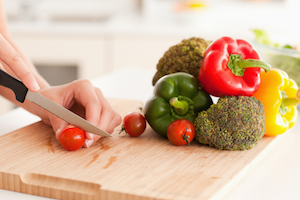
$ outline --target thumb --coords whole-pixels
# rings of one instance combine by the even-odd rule
[[[54,116],[50,116],[49,119],[54,132],[56,136],[57,141],[59,138],[60,132],[61,134],[62,129],[64,129],[68,124],[67,122],[53,115]]]

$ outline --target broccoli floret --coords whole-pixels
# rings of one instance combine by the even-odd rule
[[[195,139],[200,143],[222,150],[245,150],[253,148],[261,139],[265,132],[265,121],[264,108],[262,103],[254,97],[238,96],[224,96],[218,100],[217,104],[213,104],[210,108],[205,111],[200,112],[194,122],[196,133]]]
[[[199,69],[202,63],[203,57],[206,49],[211,42],[200,38],[193,37],[188,39],[182,40],[182,42],[171,47],[165,52],[163,56],[159,61],[157,65],[157,71],[153,78],[152,82],[153,86],[161,77],[165,75],[170,74],[177,72],[184,72],[192,74],[194,77],[198,78]]]

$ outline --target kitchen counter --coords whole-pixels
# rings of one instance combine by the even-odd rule
[[[223,199],[226,200],[254,200],[263,200],[267,199],[278,200],[285,199],[294,200],[299,199],[300,193],[298,188],[300,177],[300,147],[298,143],[300,140],[300,121],[298,117],[298,122],[291,130],[280,136],[281,138],[275,148],[270,151],[250,172],[229,191]],[[151,94],[153,89],[151,81],[155,71],[151,70],[127,68],[111,73],[102,76],[92,81],[94,85],[102,89],[104,95],[108,98],[119,98],[146,101]],[[0,117],[1,124],[0,135],[3,135],[33,123],[39,121],[39,118],[29,113],[21,108],[17,108],[1,116]],[[49,198],[40,197],[3,190],[0,190],[0,199],[28,200],[40,200]]]

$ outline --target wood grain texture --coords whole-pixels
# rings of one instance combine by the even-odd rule
[[[53,198],[58,199],[75,200],[117,200],[182,199],[190,200],[199,199],[220,199],[260,161],[275,145],[283,137],[264,137],[253,150],[241,151],[231,151],[217,150],[197,143],[193,141],[191,146],[175,146],[157,134],[148,126],[145,133],[136,139],[128,136],[122,137],[118,134],[120,127],[116,128],[112,138],[102,138],[89,148],[82,148],[73,152],[64,150],[56,139],[53,130],[41,122],[33,124],[0,137],[0,188],[13,191]],[[139,111],[144,103],[136,101],[111,99],[110,102],[113,108],[120,113],[123,118],[129,111]]]

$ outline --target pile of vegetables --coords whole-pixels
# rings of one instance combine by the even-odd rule
[[[260,140],[264,136],[275,136],[283,133],[294,125],[298,116],[297,105],[299,102],[300,92],[296,83],[282,70],[271,68],[270,65],[260,60],[260,56],[248,41],[223,37],[212,42],[207,48],[204,53],[197,78],[189,73],[185,65],[185,72],[172,72],[161,77],[154,85],[154,93],[145,104],[144,109],[145,118],[154,131],[160,135],[169,139],[173,144],[178,145],[189,144],[195,138],[198,142],[218,149],[233,150],[244,150],[253,148]],[[211,96],[220,97],[216,104],[212,103]]]
[[[297,106],[300,102],[300,91],[296,82],[289,78],[288,74],[282,70],[273,68],[261,60],[259,55],[250,43],[239,39],[235,40],[229,37],[223,37],[212,42],[208,42],[200,38],[190,38],[170,48],[159,61],[156,74],[153,78],[154,90],[152,95],[144,106],[143,113],[131,112],[124,117],[121,131],[132,137],[138,137],[145,131],[147,122],[156,133],[165,138],[175,145],[190,145],[194,138],[201,144],[223,150],[247,150],[252,148],[260,141],[263,136],[278,136],[295,125],[298,115]],[[61,144],[65,149],[73,151],[81,148],[85,140],[84,131],[70,125],[63,130],[59,140]],[[212,96],[219,98],[217,103],[213,105]]]

